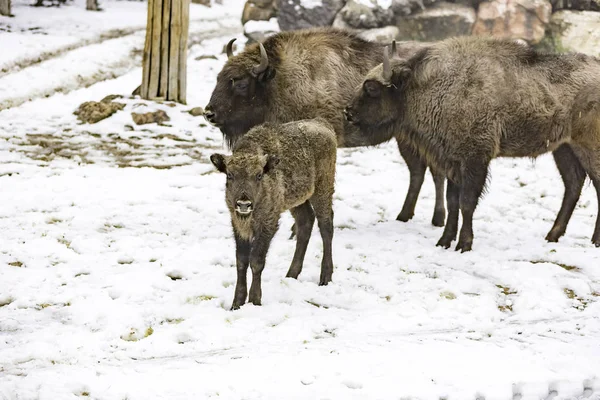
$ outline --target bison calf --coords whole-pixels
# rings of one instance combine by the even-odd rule
[[[471,251],[473,238],[472,217],[487,179],[489,162],[496,157],[534,157],[552,151],[567,188],[562,206],[554,226],[546,239],[554,241],[564,233],[587,173],[595,185],[600,205],[600,59],[579,54],[556,55],[541,53],[513,41],[475,37],[457,37],[432,44],[407,60],[389,60],[385,52],[383,63],[370,72],[346,113],[347,118],[366,135],[381,135],[381,131],[402,132],[424,154],[429,164],[445,172],[448,178],[447,200],[448,218],[444,232],[437,245],[447,248],[456,237],[458,229],[458,212],[462,212],[463,222],[456,250]],[[600,247],[600,216],[599,212],[591,241]]]
[[[249,293],[249,301],[256,305],[261,305],[261,277],[270,243],[277,230],[281,212],[290,210],[297,228],[297,243],[292,262],[286,276],[296,278],[300,274],[316,215],[323,243],[323,254],[319,285],[326,285],[331,281],[333,272],[332,251],[333,223],[332,201],[334,186],[337,142],[333,128],[325,120],[315,119],[280,124],[266,123],[255,127],[237,141],[230,156],[211,154],[211,161],[219,171],[226,174],[226,203],[230,212],[236,246],[237,281],[232,309],[237,309],[245,303],[247,294],[246,278],[248,266],[252,269],[253,278]]]

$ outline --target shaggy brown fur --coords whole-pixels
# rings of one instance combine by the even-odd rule
[[[456,250],[469,251],[473,245],[472,216],[485,185],[489,162],[496,157],[536,157],[552,150],[566,187],[565,196],[557,221],[546,239],[554,241],[563,234],[576,203],[587,171],[595,186],[600,200],[600,60],[579,54],[565,55],[542,54],[513,41],[474,37],[461,37],[445,40],[430,46],[408,60],[391,60],[391,68],[386,72],[381,64],[371,71],[350,107],[349,118],[365,135],[400,132],[406,132],[408,138],[426,156],[428,163],[446,172],[449,179],[447,197],[449,216],[443,235],[438,244],[447,248],[456,237],[458,225],[458,209],[462,212],[464,220]],[[596,246],[600,246],[600,213],[591,239]]]
[[[370,69],[382,62],[383,45],[363,40],[351,32],[330,28],[319,28],[279,33],[268,38],[263,43],[268,59],[268,68],[259,74],[251,72],[261,61],[259,44],[248,45],[240,54],[231,57],[219,74],[205,114],[208,121],[221,129],[228,143],[232,145],[252,127],[265,121],[280,123],[316,117],[324,118],[334,127],[339,147],[371,146],[390,140],[393,136],[378,137],[374,136],[367,137],[360,135],[357,129],[346,122],[341,112],[351,98],[355,88]],[[396,135],[399,149],[410,171],[409,189],[398,220],[407,221],[413,217],[418,195],[422,186],[427,166],[414,147]],[[436,202],[432,223],[437,226],[443,226],[445,217],[444,194],[444,175],[432,172],[436,188]],[[428,44],[413,42],[399,42],[397,47],[399,56],[407,57]]]
[[[235,143],[231,157],[213,153],[211,160],[218,170],[227,174],[226,193],[226,202],[230,212],[236,245],[236,253],[238,277],[232,309],[236,309],[245,303],[247,294],[246,273],[249,264],[253,274],[249,297],[250,303],[261,305],[261,276],[270,243],[278,228],[280,214],[289,209],[295,220],[297,231],[296,249],[287,277],[297,278],[300,273],[316,215],[323,242],[323,255],[319,285],[326,285],[331,281],[333,270],[332,253],[333,219],[332,201],[334,190],[336,155],[336,143],[335,134],[330,124],[323,119],[313,119],[282,124],[266,123],[255,127]]]

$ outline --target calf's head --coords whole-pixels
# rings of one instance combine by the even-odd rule
[[[361,86],[354,95],[351,102],[344,110],[345,118],[351,123],[359,128],[364,135],[374,134],[383,129],[388,129],[394,126],[401,119],[404,100],[404,91],[411,74],[412,59],[420,56],[423,50],[409,60],[390,59],[387,48],[384,48],[383,63],[372,69],[367,75]],[[396,46],[392,45],[392,49]]]
[[[216,85],[212,93],[209,103],[205,108],[205,117],[207,121],[220,129],[231,147],[239,137],[244,134],[252,127],[264,121],[266,109],[268,105],[267,90],[267,83],[274,78],[276,71],[270,63],[266,50],[262,43],[249,46],[243,53],[236,56],[233,55],[232,46],[235,39],[231,39],[227,46],[228,61],[218,75]]]
[[[272,178],[272,172],[279,162],[278,156],[272,155],[246,154],[235,154],[231,156],[227,156],[216,153],[211,155],[210,160],[216,168],[227,176],[226,185],[226,202],[229,209],[232,213],[234,212],[241,217],[247,217],[251,215],[255,208],[260,206],[261,201],[268,189],[269,183]]]

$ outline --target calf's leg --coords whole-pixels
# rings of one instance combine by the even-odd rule
[[[261,305],[262,292],[261,287],[261,280],[262,272],[264,269],[267,253],[272,239],[276,232],[277,226],[272,227],[264,227],[260,234],[253,241],[250,253],[250,267],[252,271],[252,282],[249,293],[249,301],[255,305]]]
[[[308,201],[290,210],[295,222],[294,226],[296,227],[297,233],[297,238],[296,247],[292,262],[286,276],[296,279],[301,272],[305,255],[314,224],[315,216],[312,207]]]
[[[234,233],[234,235],[236,246],[236,257],[237,279],[233,303],[231,309],[234,310],[238,309],[245,303],[247,295],[247,270],[249,265],[250,251],[250,242],[243,239]]]
[[[553,152],[553,156],[558,169],[564,183],[565,189],[561,207],[553,226],[546,236],[547,242],[557,242],[564,234],[577,202],[580,197],[581,191],[585,180],[586,174],[585,170],[570,146],[565,143]]]
[[[442,237],[438,241],[437,245],[446,248],[446,249],[450,247],[452,241],[455,240],[458,230],[459,206],[460,186],[449,179],[448,179],[446,191],[446,198],[448,210],[448,216]]]
[[[324,286],[332,281],[333,268],[332,253],[333,223],[333,219],[332,198],[333,194],[331,190],[331,193],[315,193],[310,201],[314,209],[323,243],[323,253],[319,286]]]
[[[575,154],[581,163],[581,164],[591,179],[596,190],[598,201],[598,206],[597,217],[593,235],[592,236],[592,241],[596,247],[600,247],[600,146],[591,147],[587,144],[584,146],[577,144],[573,144],[572,147]]]
[[[488,170],[489,162],[483,162],[475,163],[471,162],[461,169],[461,182],[459,204],[462,215],[462,225],[457,245],[455,250],[461,250],[461,252],[471,251],[472,247],[473,237],[472,223],[473,215],[481,195],[485,186]]]

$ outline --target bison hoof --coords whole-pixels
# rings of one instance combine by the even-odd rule
[[[318,286],[327,286],[331,281],[331,279],[327,280],[320,280]]]
[[[397,220],[403,222],[407,222],[414,217],[414,213],[411,213],[402,211],[402,212],[399,213],[396,219]]]
[[[564,233],[556,232],[551,230],[546,236],[545,239],[546,241],[554,243],[558,242],[560,237],[563,236]]]
[[[243,304],[235,303],[233,303],[230,309],[230,311],[238,310]]]
[[[452,238],[449,238],[443,237],[437,242],[436,246],[441,247],[445,247],[443,248],[447,249],[451,246]]]
[[[445,224],[445,212],[441,212],[441,213],[436,212],[433,217],[432,220],[432,224],[437,227],[443,227]]]
[[[592,242],[595,246],[596,247],[600,247],[600,237],[598,238],[592,238]]]
[[[461,254],[462,253],[473,250],[472,249],[472,242],[464,242],[459,240],[459,241],[455,249],[457,251],[461,250]]]

